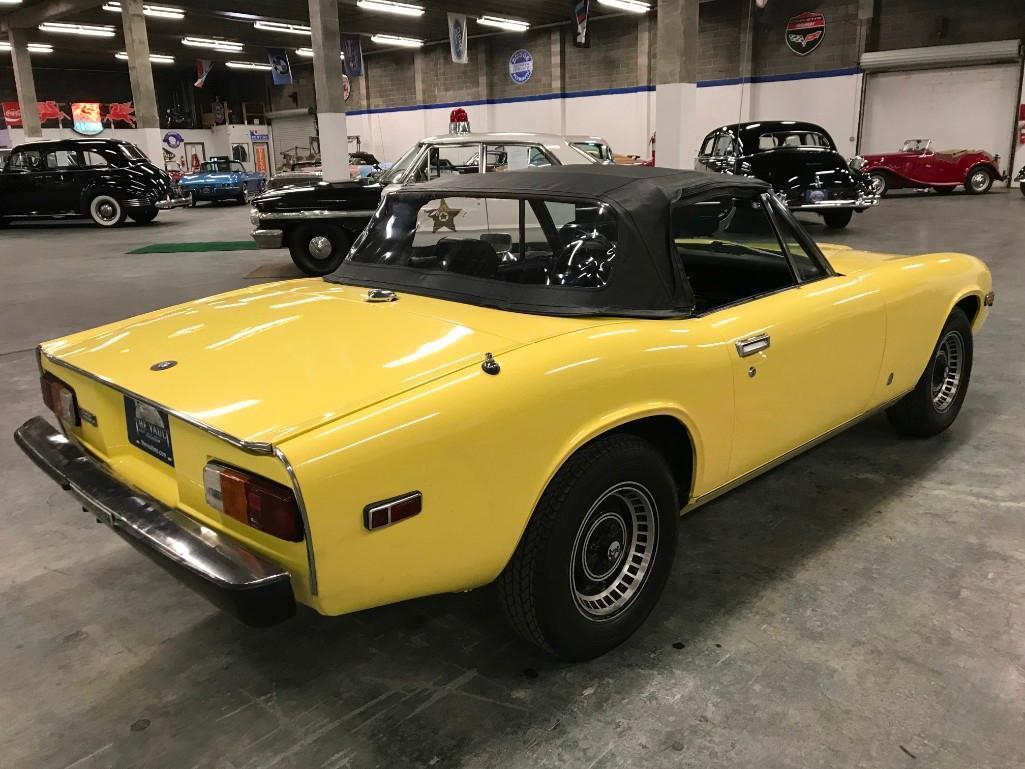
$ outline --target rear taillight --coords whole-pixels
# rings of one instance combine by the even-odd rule
[[[58,416],[64,423],[76,426],[80,425],[81,421],[74,390],[56,377],[49,373],[43,373],[40,381],[43,400],[46,406]]]
[[[287,541],[298,542],[304,540],[304,529],[300,512],[293,490],[283,485],[258,476],[211,461],[204,467],[204,484],[206,501],[209,506],[253,528]]]
[[[418,490],[394,498],[370,504],[364,508],[364,525],[366,529],[371,531],[382,528],[422,513],[422,495]]]

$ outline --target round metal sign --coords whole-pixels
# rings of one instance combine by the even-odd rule
[[[509,73],[512,80],[516,83],[521,85],[527,82],[531,77],[533,73],[533,58],[529,51],[523,49],[519,49],[512,54],[509,60]]]
[[[786,26],[785,39],[787,46],[796,54],[802,56],[809,54],[820,45],[824,37],[826,26],[826,20],[822,13],[816,12],[803,12],[790,18]]]

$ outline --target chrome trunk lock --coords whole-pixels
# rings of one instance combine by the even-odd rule
[[[487,352],[483,363],[482,364],[482,369],[486,374],[493,375],[500,373],[501,367],[491,352]]]
[[[399,297],[394,291],[386,289],[370,289],[364,297],[365,301],[373,303],[392,302],[397,301]]]

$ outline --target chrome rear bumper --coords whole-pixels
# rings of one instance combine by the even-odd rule
[[[867,196],[860,196],[856,199],[828,200],[812,203],[804,203],[793,205],[788,203],[788,206],[791,211],[826,211],[838,209],[854,209],[860,212],[866,210],[871,207],[878,205],[880,197],[873,195]]]
[[[94,513],[99,521],[110,526],[129,543],[212,602],[249,625],[268,626],[282,621],[295,614],[295,602],[288,571],[173,508],[168,507],[117,479],[105,465],[40,417],[34,417],[18,428],[14,437],[20,448],[44,471],[82,504],[84,510]]]

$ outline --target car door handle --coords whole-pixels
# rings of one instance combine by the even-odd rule
[[[762,334],[738,341],[734,344],[740,357],[748,357],[769,348],[771,343],[769,335],[765,334]]]

